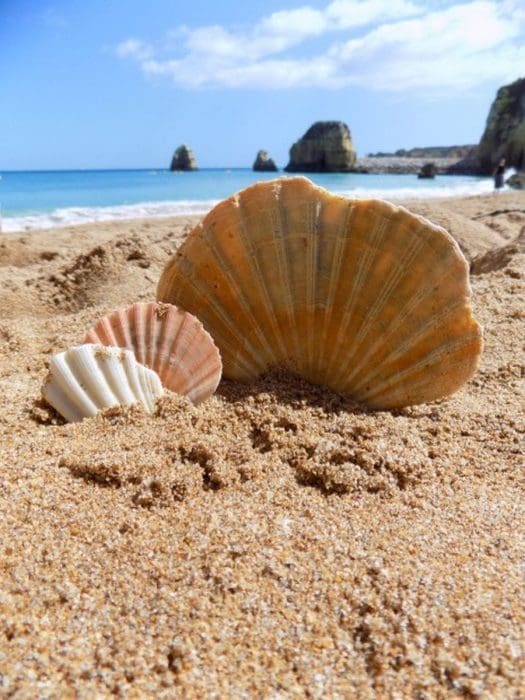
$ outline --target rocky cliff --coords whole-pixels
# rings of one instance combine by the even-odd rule
[[[476,145],[457,145],[453,146],[419,147],[408,149],[399,149],[393,153],[383,152],[374,153],[367,156],[370,158],[389,157],[428,158],[442,158],[459,159],[469,156],[475,149]]]
[[[266,150],[259,150],[257,154],[256,158],[252,167],[253,171],[268,172],[273,172],[277,171],[277,167],[273,159],[269,157],[269,156]]]
[[[354,169],[356,162],[356,155],[348,126],[342,122],[334,121],[321,121],[313,124],[304,135],[290,148],[290,160],[285,169],[288,172],[348,172]]]
[[[507,167],[513,167],[519,170],[525,169],[525,78],[521,78],[513,83],[500,88],[492,105],[488,116],[485,129],[478,148],[478,162],[480,174],[490,174],[497,163],[501,158],[506,158]]]
[[[181,145],[176,150],[173,156],[170,167],[170,171],[190,171],[197,170],[198,168],[196,160],[192,151],[187,145]]]
[[[425,164],[429,162],[427,158],[413,157],[391,156],[384,155],[376,157],[366,157],[358,159],[354,170],[358,172],[372,174],[419,174]],[[435,169],[436,174],[445,174],[457,163],[457,159],[451,158],[442,158],[436,157],[431,161]]]

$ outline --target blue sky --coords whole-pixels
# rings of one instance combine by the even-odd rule
[[[52,0],[0,0],[0,169],[36,169],[168,166],[173,149],[182,143],[192,146],[200,166],[251,166],[258,148],[265,148],[281,167],[286,165],[289,147],[317,119],[338,119],[348,123],[358,153],[427,145],[445,145],[478,142],[496,88],[525,75],[525,5],[517,0],[430,1],[410,0],[254,0],[242,3],[237,0]]]

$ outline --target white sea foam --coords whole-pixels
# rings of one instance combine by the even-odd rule
[[[216,200],[196,200],[182,201],[167,202],[145,202],[140,204],[102,207],[86,207],[60,208],[48,213],[29,214],[23,216],[3,217],[1,229],[4,232],[15,232],[19,231],[71,226],[105,221],[163,217],[187,215],[202,215],[211,209],[217,202]]]
[[[160,202],[145,202],[132,205],[60,208],[48,213],[37,213],[11,217],[4,217],[1,222],[1,232],[12,232],[70,226],[106,221],[205,214],[216,204],[218,200],[180,200]],[[353,198],[379,198],[392,201],[478,195],[490,193],[493,188],[492,178],[474,179],[470,182],[460,181],[447,177],[445,186],[443,179],[426,187],[405,187],[385,189],[360,187],[348,190],[341,190],[337,193]]]
[[[429,199],[470,196],[489,194],[493,191],[493,183],[491,179],[482,179],[466,183],[462,182],[461,184],[455,183],[448,186],[411,187],[406,187],[391,189],[381,189],[357,188],[350,190],[341,191],[338,193],[353,198],[378,198],[390,201],[418,199]]]

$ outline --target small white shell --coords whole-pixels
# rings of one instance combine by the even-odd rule
[[[156,399],[164,394],[158,374],[138,363],[131,351],[125,349],[94,344],[86,344],[71,348],[51,358],[49,373],[42,388],[43,397],[67,420],[71,422],[81,421],[84,417],[90,417],[107,408],[141,403],[148,412],[153,412]]]

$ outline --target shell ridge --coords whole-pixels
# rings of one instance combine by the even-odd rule
[[[308,326],[306,342],[307,354],[307,364],[311,371],[314,365],[315,347],[316,341],[314,329],[315,325],[315,304],[317,295],[318,277],[320,267],[319,263],[320,245],[319,239],[321,234],[319,230],[319,223],[322,207],[322,201],[320,200],[311,203],[308,207],[307,222],[307,230],[309,245],[308,265],[306,299],[308,308],[312,310],[312,315],[308,315]]]
[[[419,328],[418,332],[390,351],[388,355],[382,359],[380,366],[374,367],[372,372],[367,375],[362,375],[361,379],[354,385],[354,389],[359,389],[362,385],[375,380],[388,366],[408,353],[413,353],[420,343],[435,326],[441,326],[449,315],[453,317],[457,309],[461,308],[462,305],[461,300],[457,300],[430,320],[429,320]]]
[[[334,299],[338,285],[339,276],[343,261],[343,253],[351,242],[351,234],[350,227],[355,211],[355,204],[349,200],[345,203],[346,205],[343,221],[339,224],[334,237],[334,241],[331,259],[332,262],[330,280],[323,321],[323,325],[320,336],[317,370],[318,372],[326,375],[326,366],[323,366],[324,357],[323,348],[325,348],[327,334],[334,312]]]
[[[147,360],[145,342],[145,336],[146,324],[143,317],[141,304],[136,303],[131,306],[130,315],[129,331],[130,333],[130,346],[133,350],[136,358],[139,363],[145,364]],[[122,315],[124,315],[125,311],[122,311]]]
[[[370,245],[366,249],[363,255],[360,256],[354,284],[351,293],[347,307],[342,316],[338,333],[334,344],[332,357],[328,365],[327,375],[331,377],[333,365],[339,358],[339,353],[342,345],[346,337],[348,327],[355,311],[356,302],[367,278],[369,274],[375,251],[384,237],[387,225],[390,221],[391,215],[387,216],[382,216],[378,223],[374,228],[371,237]],[[349,354],[348,359],[353,361],[354,353],[354,348]]]
[[[187,373],[188,389],[206,380],[210,376],[215,374],[213,367],[210,367],[210,358],[215,360],[215,354],[209,353],[202,356],[199,362],[193,366],[191,374]]]
[[[115,396],[108,384],[104,374],[102,374],[102,381],[98,382],[94,379],[98,374],[99,378],[102,371],[100,366],[99,359],[94,356],[97,351],[108,353],[108,347],[97,345],[89,346],[77,346],[77,352],[68,352],[68,359],[73,375],[80,386],[88,395],[98,410],[102,407],[115,405],[117,401]]]
[[[408,352],[412,351],[417,347],[419,343],[435,325],[441,326],[448,316],[452,316],[455,312],[463,306],[463,300],[459,299],[452,303],[425,323],[421,325],[417,332],[404,342],[397,346],[381,359],[380,365],[372,367],[368,374],[362,374],[360,379],[353,386],[354,390],[359,390],[362,385],[374,380],[391,362],[395,361]],[[388,332],[383,335],[383,343],[387,342]],[[347,386],[355,373],[348,377],[346,384]],[[401,321],[396,327],[399,328]]]
[[[141,381],[141,368],[145,369],[143,365],[133,360],[135,359],[131,351],[127,351],[123,351],[122,359],[124,367],[124,374],[131,391],[134,395],[136,400],[140,401],[143,405],[148,406],[149,404],[143,381]]]
[[[81,415],[84,410],[90,415],[95,415],[97,411],[97,407],[91,399],[74,374],[71,364],[70,352],[66,351],[52,358],[50,362],[50,372],[55,382],[48,381],[44,388],[44,397],[49,400],[52,399],[53,387],[56,387],[56,392],[59,397],[64,410],[69,410],[76,415]],[[61,409],[53,403],[54,406],[64,415]]]
[[[182,312],[175,307],[169,307],[161,312],[161,308],[159,304],[149,306],[151,315],[154,319],[155,327],[155,337],[154,346],[151,351],[152,357],[149,365],[159,376],[163,384],[166,385],[166,376],[169,371],[169,366],[171,355],[176,347],[178,335],[180,331],[180,319]],[[176,327],[176,332],[171,337],[167,330],[169,326],[171,328]]]
[[[119,310],[112,316],[115,318],[118,325],[119,333],[118,338],[115,333],[115,338],[119,347],[125,347],[130,349],[134,348],[133,338],[137,336],[134,327],[132,329],[127,321],[127,315],[124,310]],[[140,360],[137,356],[137,360],[140,361]]]
[[[284,305],[285,311],[284,327],[278,322],[280,333],[285,349],[284,362],[290,369],[295,370],[294,362],[290,363],[290,358],[301,358],[300,340],[298,336],[297,327],[293,317],[294,301],[291,284],[294,262],[287,232],[286,217],[280,195],[282,186],[276,194],[277,208],[275,213],[271,213],[273,239],[277,246],[278,275],[280,282],[280,287],[285,293]],[[277,314],[278,308],[274,298],[272,298],[272,307]]]
[[[146,360],[143,364],[147,367],[153,368],[153,365],[156,364],[156,360],[159,356],[158,350],[162,339],[162,333],[164,325],[160,319],[154,308],[148,305],[145,313],[147,325],[149,332],[148,341],[146,347]]]
[[[67,351],[51,359],[50,368],[57,385],[63,391],[64,395],[78,407],[86,406],[89,410],[93,410],[93,416],[96,412],[97,408],[93,401],[91,400],[75,375],[71,363],[71,354]]]
[[[187,393],[191,400],[196,404],[200,403],[203,395],[213,394],[219,384],[220,380],[214,372],[208,371],[200,376],[200,381],[198,384],[194,382],[187,390]]]
[[[372,305],[367,312],[365,319],[353,339],[354,349],[353,355],[358,354],[359,350],[380,314],[383,310],[386,303],[399,283],[403,278],[405,272],[405,268],[409,267],[426,242],[423,236],[414,236],[409,244],[404,250],[397,263],[391,270],[389,275],[384,282],[383,286],[379,294],[374,300]],[[335,375],[335,379],[340,380],[344,375],[346,363],[340,363],[339,370]],[[384,328],[381,334],[384,342]]]
[[[243,348],[245,352],[249,354],[249,358],[236,358],[235,362],[241,370],[241,372],[247,374],[264,369],[264,367],[257,358],[257,352],[253,345],[244,338]],[[212,306],[208,304],[206,309],[208,314],[211,312],[215,314],[220,321],[221,325],[229,331],[231,335],[238,336],[238,330],[236,320],[231,318],[227,313],[216,304]],[[203,280],[203,289],[201,289],[194,279],[194,270],[190,262],[190,266],[191,271],[186,282],[192,289],[194,295],[198,297],[204,292],[207,299],[213,299],[214,295],[213,289],[209,285],[208,280]],[[218,260],[222,264],[227,266],[226,275],[230,280],[232,275],[228,275],[228,270],[232,269],[229,261],[217,251],[216,247],[212,246],[210,236],[206,235],[207,230],[203,230],[201,241]],[[214,337],[213,326],[208,315],[205,321],[204,327],[210,334],[212,338]],[[236,357],[236,352],[228,342],[224,341],[225,350],[230,353],[232,359]],[[239,297],[242,297],[242,288],[235,284],[235,288],[239,290]],[[239,220],[241,210],[239,206],[237,209]],[[265,337],[261,330],[261,338]],[[243,307],[248,313],[248,308]]]
[[[102,346],[100,350],[94,350],[95,362],[105,381],[108,393],[108,398],[112,405],[119,403],[123,405],[127,405],[134,402],[134,397],[130,389],[127,379],[127,374],[123,366],[126,361],[129,365],[129,355],[130,351],[121,350],[122,355],[117,356],[114,352],[109,352],[105,346]],[[107,401],[103,398],[98,408],[106,407]],[[121,361],[121,357],[126,359]],[[109,398],[110,393],[113,398]]]
[[[245,297],[242,286],[237,279],[235,272],[235,268],[231,263],[230,259],[216,246],[212,246],[212,242],[205,232],[204,239],[209,249],[212,250],[220,265],[222,270],[236,293],[236,297],[246,315],[251,316],[254,325],[257,338],[260,344],[264,347],[267,354],[271,356],[272,350],[267,338],[258,322],[250,301]],[[250,251],[249,259],[251,264],[254,261],[253,250],[248,244],[249,236],[244,237],[241,232],[241,237],[247,249],[251,250]],[[241,207],[238,205],[238,213],[239,223],[243,232],[242,224]],[[249,343],[254,360],[257,354],[253,344]],[[230,323],[230,331],[233,327],[237,330],[236,324]],[[253,264],[251,266],[253,270]]]
[[[405,379],[412,374],[427,366],[436,364],[441,359],[464,347],[471,345],[475,341],[479,341],[480,337],[478,332],[474,331],[466,335],[462,336],[449,341],[445,344],[432,350],[424,357],[409,367],[384,380],[368,391],[362,394],[363,398],[374,400],[379,395],[383,394],[387,391],[391,391],[397,384],[403,384]],[[442,395],[440,391],[433,392],[435,399]],[[452,362],[448,364],[448,368],[454,367]],[[428,376],[425,381],[428,386]],[[463,361],[459,361],[461,365]]]
[[[441,374],[435,378],[436,382],[444,379],[439,392],[434,391],[426,376],[410,383],[409,390],[404,383],[389,391],[386,397],[371,399],[369,404],[375,407],[387,409],[419,404],[437,400],[452,394],[471,378],[476,369],[476,365],[473,365],[471,356],[466,358],[449,363],[446,374]],[[453,370],[453,380],[452,382],[448,370]]]
[[[80,409],[70,401],[68,401],[68,397],[62,389],[55,384],[51,384],[50,386],[43,388],[42,393],[47,402],[57,410],[67,420],[71,422],[77,421],[82,419],[83,415]],[[89,414],[93,416],[96,412],[96,407],[93,407],[93,412]]]
[[[241,369],[245,373],[249,376],[251,372],[256,372],[259,368],[257,362],[254,358],[249,359],[243,358],[236,358],[237,351],[233,349],[231,345],[228,341],[222,340],[223,350],[223,354],[229,353],[232,358],[235,358],[235,362]],[[216,306],[214,312],[220,320],[224,327],[231,329],[235,327],[224,311]],[[188,285],[193,289],[194,293],[199,291],[199,286],[191,279],[186,280]],[[207,328],[208,322],[206,322],[205,327],[213,338],[214,336],[213,331]]]
[[[246,222],[242,206],[239,210],[240,230],[241,238],[249,253],[249,259],[253,262],[252,267],[255,273],[254,278],[257,282],[258,287],[262,294],[263,300],[263,306],[265,307],[275,339],[279,347],[279,355],[286,358],[286,346],[283,340],[280,327],[275,318],[273,300],[266,284],[256,252],[253,246]],[[275,358],[276,353],[274,348],[270,348],[270,357]],[[278,189],[274,194],[278,194]],[[274,228],[272,224],[272,234]],[[263,369],[268,369],[266,365]]]
[[[142,365],[135,365],[131,362],[130,364],[136,372],[142,393],[143,397],[142,403],[145,406],[148,413],[153,413],[155,408],[155,401],[157,397],[162,395],[163,393],[162,385],[158,376],[154,371]]]
[[[382,329],[382,333],[377,337],[376,341],[368,346],[366,351],[361,357],[358,363],[354,364],[351,371],[346,377],[346,384],[348,385],[356,375],[360,373],[363,367],[382,345],[388,344],[388,338],[398,330],[418,307],[421,304],[427,301],[429,297],[433,294],[434,290],[429,287],[418,290],[400,310],[388,327]],[[391,353],[382,358],[381,363],[386,364],[389,360],[395,356],[396,351],[392,351]],[[462,305],[463,300],[459,299],[456,304],[450,306],[450,311]],[[368,381],[371,375],[367,375]]]
[[[189,321],[192,317],[185,312],[177,310],[172,316],[177,316],[177,330],[165,354],[165,360],[159,368],[159,374],[171,372],[175,365],[178,371],[187,374],[182,363],[188,349],[183,342],[184,338],[188,331]]]

